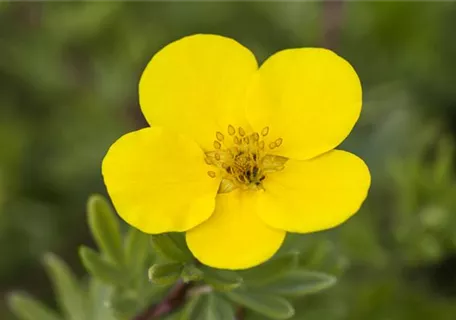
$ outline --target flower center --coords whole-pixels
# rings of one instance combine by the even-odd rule
[[[248,134],[241,126],[236,130],[233,125],[229,125],[227,131],[228,135],[224,135],[222,132],[216,132],[216,139],[213,143],[214,150],[207,152],[205,160],[207,164],[212,165],[220,169],[222,177],[222,181],[219,189],[219,193],[229,192],[237,188],[252,189],[263,189],[262,183],[269,173],[276,172],[284,169],[284,164],[288,159],[284,157],[268,154],[270,150],[280,147],[283,142],[283,138],[278,138],[268,143],[266,141],[269,134],[269,127],[263,128],[260,133],[256,132]],[[218,174],[214,171],[208,171],[209,176],[215,178]]]

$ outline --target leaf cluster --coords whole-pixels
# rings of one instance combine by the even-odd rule
[[[118,320],[140,319],[144,316],[152,319],[195,320],[235,320],[239,314],[256,314],[268,319],[288,319],[294,316],[295,311],[291,301],[296,298],[319,292],[335,284],[336,278],[326,273],[307,270],[299,267],[299,254],[295,252],[282,253],[262,265],[243,271],[220,270],[205,266],[196,261],[187,247],[182,233],[172,233],[149,236],[131,227],[122,235],[117,217],[107,201],[99,195],[93,195],[88,202],[88,224],[99,251],[82,245],[79,250],[80,259],[89,275],[87,281],[79,281],[63,261],[53,254],[47,254],[43,260],[53,284],[61,313],[52,310],[27,294],[13,293],[9,298],[10,307],[21,320]]]

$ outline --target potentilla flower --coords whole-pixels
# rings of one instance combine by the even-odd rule
[[[155,55],[144,70],[139,85],[140,107],[150,126],[124,135],[111,146],[103,161],[102,168],[105,183],[116,210],[127,223],[147,233],[185,232],[188,247],[199,261],[212,267],[230,269],[245,269],[266,261],[280,248],[287,232],[306,233],[332,228],[344,222],[358,210],[366,197],[370,184],[369,170],[362,160],[349,152],[334,150],[348,135],[360,115],[362,100],[360,79],[349,63],[331,51],[319,48],[304,48],[284,50],[273,55],[259,67],[253,54],[234,40],[221,36],[200,34],[183,38],[166,46]]]

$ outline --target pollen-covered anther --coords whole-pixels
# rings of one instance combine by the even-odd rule
[[[229,135],[233,136],[236,132],[235,128],[233,127],[235,126],[229,125],[228,127],[228,131]]]
[[[216,136],[217,140],[219,140],[221,143],[224,139],[224,135],[220,132],[216,132]]]
[[[209,176],[209,177],[214,178],[216,177],[216,173],[213,171],[209,171],[207,172]]]
[[[278,138],[275,142],[275,146],[278,147],[282,144],[283,140],[282,138]]]
[[[284,164],[287,159],[276,155],[268,154],[268,150],[279,148],[282,144],[284,140],[280,137],[274,140],[265,139],[270,133],[269,127],[265,127],[261,131],[249,133],[242,127],[237,127],[237,129],[232,125],[228,125],[228,135],[232,137],[232,141],[226,140],[224,134],[218,130],[215,134],[216,138],[213,142],[213,146],[214,150],[206,153],[207,158],[206,162],[211,164],[220,170],[220,176],[224,182],[224,187],[219,188],[219,192],[230,192],[235,188],[254,189],[252,190],[264,189],[263,182],[267,177],[268,174],[283,170]],[[208,174],[211,178],[216,176],[215,171],[209,171]]]

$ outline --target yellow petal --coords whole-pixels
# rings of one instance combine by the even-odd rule
[[[360,81],[356,73],[349,63],[334,53],[326,49],[308,48],[285,50],[277,53],[268,59],[261,67],[252,81],[247,100],[247,117],[254,129],[259,130],[269,126],[268,138],[273,139],[283,138],[280,148],[276,148],[272,152],[291,158],[302,160],[308,159],[333,149],[343,141],[352,129],[360,114],[362,101],[362,93]]]
[[[370,185],[370,173],[363,160],[348,152],[338,150],[334,150],[310,160],[288,160],[283,171],[269,174],[264,181],[265,192],[259,195],[259,214],[262,219],[271,226],[292,232],[305,233],[327,229],[341,224],[358,211],[366,196]]]
[[[210,217],[214,209],[217,189],[220,182],[220,178],[211,178],[207,171],[212,169],[204,162],[204,155],[197,143],[187,138],[167,132],[160,128],[147,128],[124,135],[111,146],[103,161],[102,168],[104,180],[109,194],[118,213],[126,222],[144,232],[154,234],[173,231],[184,231],[196,226]]]
[[[186,238],[189,248],[197,259],[203,263],[212,267],[224,269],[245,269],[258,265],[270,258],[280,247],[285,237],[285,232],[268,226],[257,217],[257,197],[256,192],[243,191],[238,189],[232,192],[217,195],[215,213],[205,222],[187,232]]]
[[[141,108],[149,124],[162,126],[190,136],[207,150],[213,149],[212,144],[216,137],[216,131],[225,132],[229,124],[236,126],[246,126],[245,111],[241,101],[245,96],[247,84],[258,68],[256,60],[250,51],[232,39],[214,35],[204,35],[201,34],[182,38],[166,46],[154,56],[147,66],[141,78],[139,86],[139,93]]]

